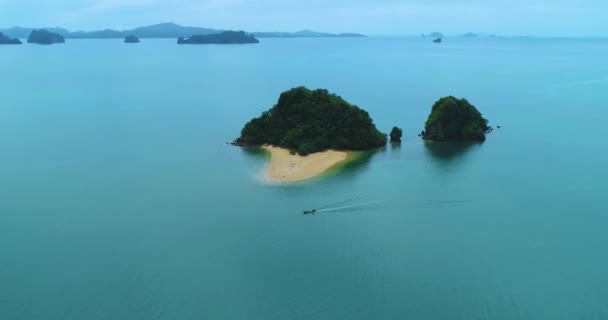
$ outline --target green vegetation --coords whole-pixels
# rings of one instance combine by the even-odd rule
[[[329,149],[350,150],[367,150],[384,146],[387,141],[386,136],[378,131],[368,113],[356,106],[350,104],[337,95],[330,93],[325,89],[310,90],[304,87],[298,87],[282,93],[277,104],[269,110],[262,113],[260,117],[252,119],[242,130],[241,135],[235,142],[240,145],[253,145],[268,144],[288,148],[304,155]]]
[[[255,36],[251,34],[247,34],[243,31],[226,31],[219,33],[215,34],[201,35],[194,35],[188,38],[178,37],[178,44],[240,44],[255,43],[259,43],[259,40],[255,38]]]
[[[397,127],[393,127],[390,133],[391,142],[401,142],[402,133],[402,129]]]
[[[488,120],[484,119],[479,111],[465,99],[458,99],[452,96],[439,99],[433,106],[425,126],[425,131],[421,132],[424,139],[440,141],[461,141],[474,140],[481,141],[485,140],[485,133],[492,129],[487,125]]]

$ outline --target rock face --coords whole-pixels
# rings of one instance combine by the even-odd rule
[[[18,45],[23,43],[18,39],[12,39],[0,32],[0,45],[5,44],[7,44]]]
[[[126,37],[124,41],[126,43],[138,43],[140,42],[139,38],[133,35],[130,35]]]
[[[241,132],[241,137],[236,140],[237,145],[254,145],[269,144],[290,149],[304,155],[329,149],[346,150],[367,150],[381,147],[386,145],[387,137],[378,130],[367,112],[347,102],[340,97],[323,89],[311,90],[304,87],[298,87],[282,93],[277,104],[257,118],[253,119],[245,125]]]
[[[458,99],[452,96],[439,99],[433,106],[425,126],[425,130],[422,133],[422,137],[427,140],[444,141],[481,141],[485,140],[485,133],[491,131],[491,127],[488,126],[488,120],[482,117],[481,113],[465,99]]]
[[[238,44],[259,43],[259,40],[254,37],[256,36],[247,34],[243,31],[227,31],[216,34],[202,35],[197,35],[186,38],[180,37],[177,43],[180,44]]]
[[[43,29],[39,30],[33,30],[30,35],[27,42],[30,43],[35,43],[44,45],[48,45],[56,43],[65,43],[64,37],[56,33],[53,33]]]
[[[390,138],[391,142],[401,142],[402,134],[402,129],[394,126],[390,133]]]

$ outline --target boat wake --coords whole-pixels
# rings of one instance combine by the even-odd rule
[[[316,210],[317,213],[324,212],[340,211],[352,209],[365,207],[370,205],[384,203],[390,201],[387,199],[383,200],[381,200],[362,203],[345,206],[339,207],[333,207],[321,209]]]
[[[345,205],[353,202],[362,200],[366,198],[366,196],[357,196],[349,199],[340,201],[322,206],[317,208],[317,210],[321,210],[333,208],[339,206]]]

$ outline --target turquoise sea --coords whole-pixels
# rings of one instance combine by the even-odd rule
[[[43,46],[0,46],[0,319],[426,319],[608,319],[608,152],[606,141],[608,133],[608,39],[447,39],[441,46],[420,38],[368,38],[364,39],[263,39],[259,45],[215,46],[177,46],[174,40],[144,40],[140,45],[126,45],[118,40],[73,40],[63,45]],[[263,153],[229,146],[245,122],[273,105],[281,92],[300,85],[328,89],[367,110],[381,130],[387,132],[395,125],[404,128],[404,143],[370,153],[340,171],[307,182],[290,185],[269,184],[261,178],[267,159]],[[500,125],[483,144],[426,144],[417,137],[435,100],[447,95],[468,98],[494,126]],[[302,216],[302,209],[327,208],[314,216]]]

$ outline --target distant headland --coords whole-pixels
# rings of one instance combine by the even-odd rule
[[[253,119],[245,125],[239,138],[233,144],[243,146],[253,146],[268,145],[264,148],[273,155],[268,175],[271,179],[279,181],[290,181],[306,179],[321,173],[333,166],[346,160],[350,151],[368,150],[386,146],[387,136],[379,131],[367,112],[349,103],[340,97],[323,89],[311,90],[304,87],[297,87],[282,93],[276,105],[257,118]]]
[[[7,36],[1,32],[0,33],[0,45],[18,45],[23,43],[18,39],[12,39]]]
[[[188,38],[179,37],[177,41],[178,44],[242,44],[259,43],[259,40],[255,38],[255,36],[251,34],[247,34],[243,31],[225,31],[217,34],[203,35],[198,35],[192,36]]]
[[[62,36],[67,39],[123,39],[130,35],[140,38],[171,38],[176,39],[180,37],[187,38],[194,36],[203,35],[218,34],[228,30],[208,28],[183,26],[173,23],[163,23],[121,31],[109,29],[93,31],[70,31],[64,28],[41,28]],[[258,38],[289,38],[312,37],[364,37],[364,35],[353,33],[345,33],[337,34],[318,32],[306,30],[295,32],[248,32]],[[0,29],[0,31],[9,37],[21,39],[26,39],[35,28],[30,28],[15,27],[7,29]]]

